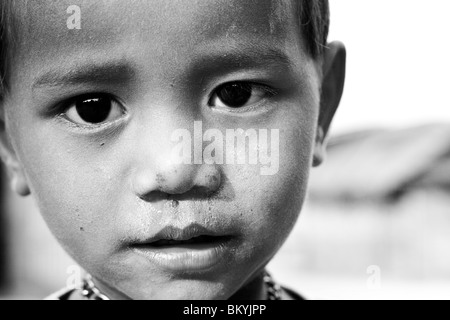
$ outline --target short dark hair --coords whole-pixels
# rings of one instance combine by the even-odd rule
[[[307,49],[312,57],[315,58],[319,57],[323,52],[326,47],[330,22],[329,0],[292,0],[296,2],[297,11],[297,16],[299,20],[300,30],[305,40]]]
[[[7,60],[7,53],[6,51],[8,38],[6,32],[7,32],[6,27],[7,23],[6,21],[8,14],[7,9],[8,5],[5,0],[1,0],[0,5],[0,99],[2,99],[4,95],[6,75]]]
[[[325,46],[326,48],[330,20],[329,5],[328,0],[293,0],[297,11],[298,21],[309,54],[315,59],[322,55]],[[11,16],[11,10],[12,0],[0,0],[0,101],[4,96],[7,87],[8,63],[8,53],[7,49],[10,45],[11,37],[10,25],[12,21]]]

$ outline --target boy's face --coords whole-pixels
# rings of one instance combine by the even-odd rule
[[[321,77],[320,68],[308,55],[300,37],[293,10],[286,1],[189,0],[71,1],[28,1],[28,8],[17,8],[15,15],[19,22],[14,33],[18,46],[11,62],[10,91],[4,103],[6,128],[18,166],[14,175],[29,186],[49,227],[64,247],[98,282],[103,291],[115,298],[152,299],[170,299],[187,298],[201,299],[228,298],[262,269],[283,243],[297,219],[303,200],[314,149],[319,111]],[[180,164],[174,152],[173,133],[186,128],[192,135],[192,144],[199,143],[194,131],[194,121],[201,121],[203,130],[216,129],[223,133],[224,159],[230,151],[226,149],[226,129],[267,129],[268,153],[279,147],[277,170],[270,175],[263,175],[261,162],[244,164],[214,163]],[[75,4],[81,8],[81,29],[68,29],[67,21],[75,13],[66,9]],[[279,129],[279,142],[270,138],[273,131]],[[212,141],[202,141],[199,146],[204,149]]]

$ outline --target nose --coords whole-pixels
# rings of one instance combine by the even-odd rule
[[[215,165],[197,164],[181,164],[168,156],[159,158],[157,165],[151,166],[147,166],[143,169],[136,171],[133,178],[133,188],[136,195],[142,199],[152,199],[152,197],[159,194],[172,195],[187,195],[191,193],[197,197],[200,195],[207,196],[216,192],[220,187],[222,183],[222,174],[219,167]]]
[[[140,171],[136,173],[133,182],[133,189],[137,196],[142,199],[151,199],[154,195],[162,193],[168,195],[186,195],[193,192],[197,196],[200,194],[206,196],[215,193],[220,187],[222,180],[220,171],[216,166],[208,165],[181,165],[167,164],[164,168],[153,172],[150,168],[147,172]]]
[[[131,182],[134,193],[140,198],[148,201],[167,198],[168,195],[183,199],[206,196],[215,193],[223,183],[221,167],[216,164],[207,164],[202,161],[196,161],[193,150],[201,149],[203,152],[203,129],[195,127],[195,120],[199,117],[195,108],[179,107],[180,104],[168,98],[160,103],[153,102],[147,112],[143,112],[141,117],[135,120],[134,126],[128,131],[129,137],[134,143],[128,147],[129,151]],[[187,157],[180,158],[181,154]]]

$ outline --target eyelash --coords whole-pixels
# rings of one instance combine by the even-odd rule
[[[278,91],[271,87],[263,84],[249,81],[230,81],[217,86],[211,93],[208,98],[208,107],[214,109],[221,109],[227,112],[239,114],[240,113],[244,113],[256,110],[260,107],[261,102],[278,94]],[[106,98],[116,103],[121,107],[125,116],[127,114],[127,110],[124,105],[116,96],[105,93],[94,93],[96,92],[79,95],[70,98],[61,103],[58,104],[48,113],[56,115],[56,119],[63,122],[76,130],[80,130],[92,132],[95,131],[100,131],[109,127],[120,121],[120,119],[113,121],[96,124],[85,125],[74,122],[67,118],[66,114],[71,107],[73,107],[76,102],[86,100],[97,98]],[[227,107],[228,108],[220,107],[215,107],[211,105],[212,98],[217,95],[220,89],[233,84],[249,85],[254,90],[261,90],[264,94],[260,101],[257,102],[252,105],[235,108]]]
[[[211,93],[208,98],[208,107],[216,109],[225,109],[223,108],[217,108],[211,105],[211,102],[214,97],[218,93],[220,89],[228,85],[237,84],[250,85],[254,89],[258,89],[264,92],[265,96],[260,100],[262,101],[275,96],[280,93],[279,91],[267,85],[250,81],[244,81],[232,81],[224,83],[216,87]],[[234,108],[226,108],[228,112],[237,113],[243,113],[251,111],[259,108],[261,103],[262,102],[258,102],[254,104],[246,107]]]
[[[92,132],[96,131],[100,131],[109,127],[120,121],[120,119],[113,121],[96,124],[85,125],[74,122],[67,118],[66,114],[73,105],[78,101],[82,101],[97,98],[104,98],[109,99],[117,104],[121,107],[125,116],[128,113],[122,102],[118,98],[113,95],[105,93],[97,93],[93,92],[95,93],[90,93],[78,95],[68,99],[63,102],[56,105],[50,112],[54,114],[57,121],[63,122],[67,125],[69,125],[72,129]]]

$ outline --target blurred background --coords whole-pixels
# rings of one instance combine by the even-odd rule
[[[328,157],[324,165],[312,172],[308,199],[299,221],[287,242],[268,267],[276,280],[312,299],[450,299],[450,106],[448,100],[447,78],[450,73],[450,45],[448,41],[450,2],[445,0],[432,0],[425,2],[417,0],[330,0],[332,16],[330,39],[344,41],[348,50],[348,60],[346,90],[331,132]],[[48,231],[31,199],[20,199],[10,192],[3,172],[0,194],[0,299],[41,298],[65,285],[73,274],[73,263],[60,248]]]

